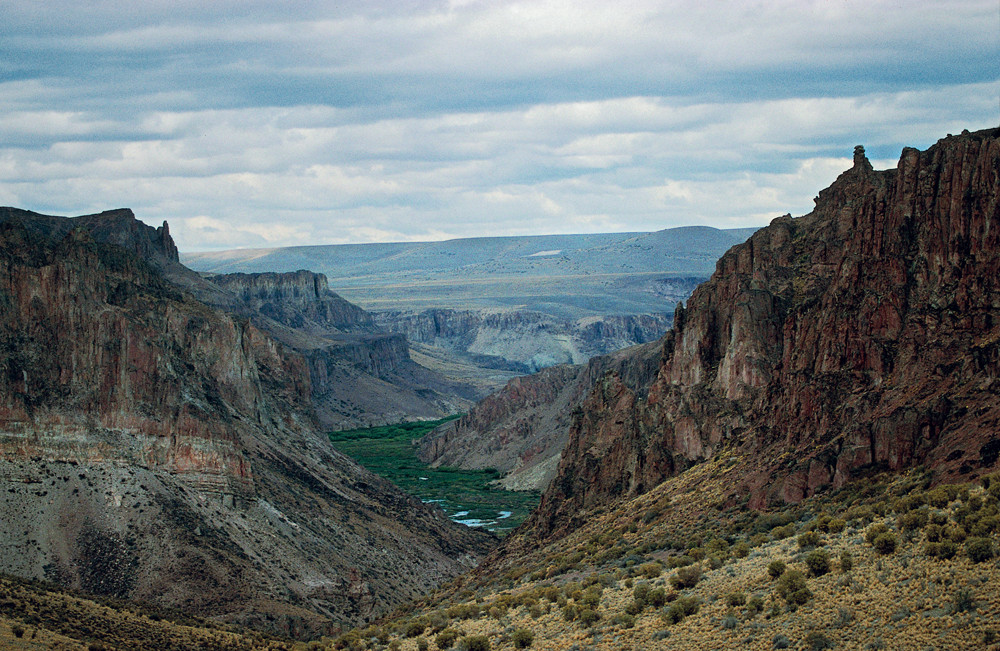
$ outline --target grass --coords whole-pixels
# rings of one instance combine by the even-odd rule
[[[499,534],[504,534],[520,524],[535,507],[540,499],[539,492],[507,491],[493,487],[489,483],[501,477],[497,470],[467,470],[447,467],[433,468],[417,459],[413,442],[452,417],[440,420],[403,423],[379,427],[332,432],[328,435],[335,448],[353,458],[364,467],[396,484],[403,490],[424,501],[437,503],[451,519],[462,521],[478,520],[486,523],[486,528]],[[510,516],[501,518],[502,512],[510,512]]]

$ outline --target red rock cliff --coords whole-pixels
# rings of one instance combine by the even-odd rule
[[[817,197],[815,210],[802,218],[782,217],[723,255],[712,278],[696,290],[664,340],[657,379],[647,391],[634,392],[613,373],[601,378],[574,422],[559,470],[528,528],[544,534],[558,534],[588,508],[639,493],[726,448],[743,460],[731,496],[757,507],[773,501],[795,501],[864,473],[926,464],[941,477],[971,477],[994,465],[1000,448],[1000,182],[1000,129],[948,137],[924,152],[905,148],[896,169],[875,172],[859,147],[853,166]]]
[[[0,214],[0,487],[0,546],[19,552],[0,555],[0,570],[32,578],[43,578],[96,593],[138,599],[301,635],[329,632],[335,622],[360,622],[416,596],[469,566],[491,543],[490,537],[450,523],[440,510],[430,509],[336,452],[315,429],[309,403],[310,388],[305,360],[247,322],[210,308],[178,290],[128,247],[95,241],[88,227],[65,229],[66,218],[41,218],[8,210]],[[153,230],[143,226],[136,231],[144,238]]]

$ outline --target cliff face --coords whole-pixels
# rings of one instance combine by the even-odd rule
[[[0,506],[0,544],[21,552],[0,557],[0,570],[23,576],[44,578],[93,592],[148,601],[300,635],[321,633],[340,621],[360,622],[403,602],[467,567],[492,543],[488,536],[451,524],[439,510],[429,509],[340,455],[314,430],[306,362],[244,319],[230,317],[182,293],[127,248],[96,241],[81,223],[49,229],[30,215],[6,209],[0,224],[0,477],[5,496]],[[140,247],[159,238],[140,226]]]
[[[479,395],[472,386],[449,380],[412,362],[406,336],[382,332],[368,313],[331,291],[325,275],[302,270],[288,273],[227,274],[210,276],[205,281],[225,292],[223,297],[208,296],[213,304],[245,317],[289,347],[301,353],[306,360],[310,379],[312,405],[323,428],[340,429],[379,425],[418,418],[436,419],[467,409]]]
[[[500,482],[510,490],[543,490],[552,480],[568,438],[570,427],[584,400],[598,379],[608,372],[614,372],[636,391],[647,388],[656,376],[660,346],[655,342],[594,358],[584,365],[549,367],[535,374],[511,379],[503,389],[485,398],[458,420],[446,423],[424,437],[418,446],[418,456],[426,462],[439,466],[453,466],[470,469],[495,468],[506,474]]]
[[[479,310],[431,309],[416,313],[382,311],[374,315],[382,329],[403,334],[411,341],[428,344],[462,355],[483,366],[528,373],[559,364],[582,364],[594,356],[604,355],[623,348],[656,340],[671,326],[671,317],[667,314],[610,315],[573,319],[558,319],[550,315],[527,310],[511,309],[502,311]]]
[[[361,308],[349,302],[330,290],[326,275],[301,270],[289,273],[229,274],[211,276],[211,281],[235,294],[242,305],[250,312],[262,314],[288,327],[303,330],[312,334],[349,333],[371,333],[377,330],[372,317]]]
[[[925,152],[906,148],[896,169],[875,173],[860,148],[853,167],[817,197],[815,211],[801,218],[782,217],[724,255],[711,279],[696,290],[663,340],[657,379],[647,391],[635,391],[613,373],[600,378],[573,424],[558,473],[526,530],[551,536],[567,529],[586,509],[643,492],[671,475],[724,451],[737,458],[731,497],[757,507],[773,501],[794,501],[868,472],[928,465],[942,478],[971,477],[996,464],[999,448],[1000,404],[996,399],[1000,356],[1000,131],[993,130],[946,138]]]

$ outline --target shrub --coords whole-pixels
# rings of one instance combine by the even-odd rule
[[[958,543],[964,542],[967,537],[967,533],[964,527],[958,525],[954,525],[945,528],[942,532],[942,536],[947,538],[953,542]]]
[[[623,628],[632,628],[635,623],[635,619],[633,615],[625,613],[615,616],[613,623],[617,624]]]
[[[791,524],[777,527],[771,530],[772,539],[776,541],[791,537],[795,532],[795,527]]]
[[[808,648],[814,651],[821,651],[833,648],[833,644],[823,633],[815,631],[808,634],[804,640]]]
[[[790,647],[791,643],[789,639],[785,635],[781,634],[777,634],[773,639],[772,646],[773,649],[786,649]]]
[[[920,529],[927,525],[929,518],[928,512],[924,509],[920,509],[905,513],[897,518],[897,524],[901,531],[906,531]]]
[[[25,628],[19,624],[14,624],[11,628],[13,635],[17,638],[22,638],[25,632]]]
[[[755,615],[763,610],[764,606],[764,600],[759,596],[752,596],[747,603],[747,610],[751,615]]]
[[[729,616],[723,617],[722,624],[723,629],[731,630],[735,629],[738,625],[739,621],[735,616]]]
[[[461,646],[464,651],[489,651],[491,646],[488,637],[484,635],[471,635],[463,638],[462,641]]]
[[[651,562],[649,563],[645,563],[640,566],[640,573],[648,579],[653,579],[659,577],[662,573],[663,567],[661,563],[657,562]]]
[[[804,549],[819,546],[820,544],[819,534],[814,531],[810,531],[802,534],[798,537],[798,545],[800,549]]]
[[[573,604],[568,604],[563,607],[563,616],[565,621],[574,621],[578,614],[577,607]]]
[[[942,528],[939,524],[927,524],[924,531],[928,542],[939,542],[942,537]]]
[[[953,608],[955,612],[962,612],[972,610],[974,610],[976,606],[976,601],[970,588],[961,588],[956,593],[953,599]]]
[[[459,637],[459,633],[457,630],[450,628],[446,628],[439,633],[435,638],[435,644],[440,649],[448,649],[452,647]]]
[[[926,493],[926,500],[929,505],[938,508],[945,508],[954,496],[949,495],[949,491],[943,487],[938,487]]]
[[[630,615],[634,616],[639,614],[645,609],[646,605],[645,601],[638,600],[634,600],[626,606],[625,612]]]
[[[822,549],[811,551],[805,558],[805,562],[810,574],[815,577],[822,576],[830,571],[830,558],[828,552]]]
[[[880,535],[887,533],[888,529],[884,523],[875,523],[868,527],[865,532],[865,539],[868,543],[873,545],[876,538]]]
[[[768,565],[768,574],[773,580],[778,578],[786,571],[786,564],[782,561],[778,559],[774,559]]]
[[[741,541],[732,546],[731,550],[731,554],[736,558],[745,558],[749,553],[749,545],[745,542]]]
[[[880,554],[887,555],[891,554],[895,551],[897,544],[897,540],[895,535],[891,533],[882,533],[875,538],[873,542],[873,546]]]
[[[856,521],[867,522],[873,520],[875,516],[873,509],[867,505],[856,505],[849,508],[845,514],[845,519],[848,521]]]
[[[743,606],[746,602],[746,595],[741,592],[736,592],[726,595],[726,604],[732,607],[736,607]]]
[[[853,556],[849,550],[843,550],[840,555],[840,572],[849,572],[853,567]]]
[[[534,639],[532,631],[526,628],[522,628],[514,631],[511,636],[511,639],[516,649],[525,649],[531,647]]]
[[[418,651],[428,651],[429,647],[429,644],[425,638],[419,637],[416,641]]]
[[[671,579],[671,584],[677,589],[693,588],[697,584],[701,577],[701,567],[697,563],[686,567],[679,568]]]
[[[784,600],[790,604],[796,605],[805,603],[812,597],[812,593],[808,589],[805,577],[799,570],[787,570],[779,579],[776,585],[776,591]]]
[[[581,624],[585,626],[590,626],[597,622],[600,618],[600,615],[592,609],[588,608],[584,608],[579,612],[578,617]]]
[[[642,582],[635,585],[633,589],[633,597],[638,601],[647,601],[651,588],[650,583]]]
[[[700,605],[699,601],[693,597],[681,597],[674,601],[662,616],[668,623],[673,624],[679,623],[687,616],[698,612]]]
[[[1000,529],[1000,518],[994,515],[981,518],[972,528],[971,535],[978,537],[985,537],[990,535],[999,529]]]
[[[965,548],[966,554],[970,560],[976,563],[984,562],[993,558],[995,553],[992,541],[988,538],[982,537],[970,538],[965,542]]]
[[[659,587],[650,591],[647,598],[648,603],[654,607],[659,608],[666,604],[667,600],[667,595],[665,589],[661,587]]]
[[[412,638],[420,635],[425,631],[428,626],[427,619],[419,618],[408,623],[405,628],[405,635]]]
[[[601,590],[596,586],[590,586],[583,594],[579,601],[584,606],[594,608],[599,605],[601,598]]]

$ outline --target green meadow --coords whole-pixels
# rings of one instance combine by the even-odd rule
[[[339,431],[329,433],[329,437],[335,448],[354,459],[364,467],[396,484],[400,488],[423,501],[437,503],[452,520],[475,526],[482,526],[502,536],[521,523],[539,502],[540,495],[537,491],[527,492],[506,491],[494,487],[489,483],[501,477],[497,470],[466,470],[455,468],[432,468],[417,459],[414,442],[439,425],[452,419],[446,418],[441,420],[403,423],[372,428]]]

